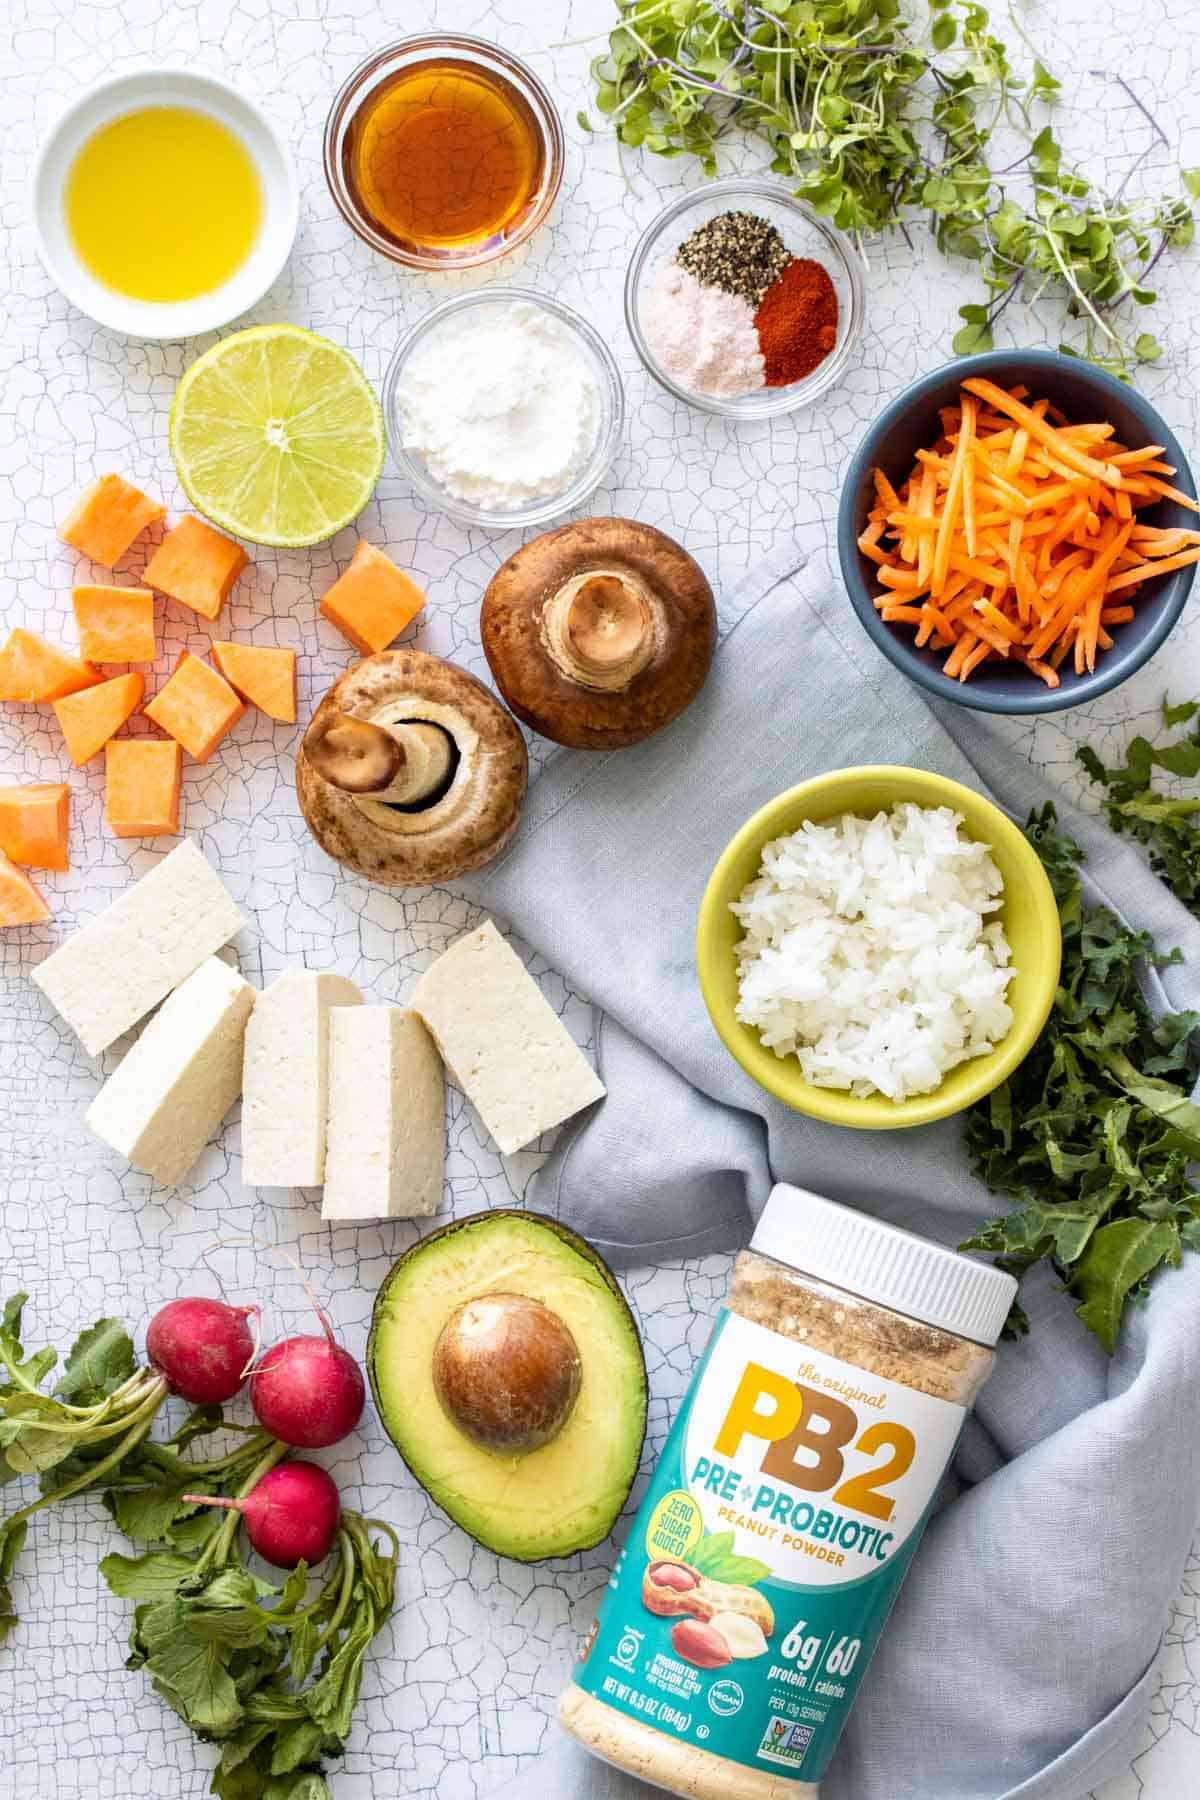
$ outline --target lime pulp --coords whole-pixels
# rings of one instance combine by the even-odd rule
[[[191,503],[212,522],[247,541],[269,546],[298,547],[322,542],[353,521],[367,504],[381,475],[387,446],[380,404],[353,356],[329,340],[294,325],[264,325],[239,332],[217,343],[186,371],[176,391],[170,417],[170,444],[180,481]]]

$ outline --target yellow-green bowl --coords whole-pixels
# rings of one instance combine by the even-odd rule
[[[791,1108],[833,1124],[862,1129],[892,1129],[925,1124],[960,1111],[995,1089],[1030,1051],[1051,1010],[1059,978],[1061,935],[1056,902],[1041,861],[1018,827],[993,803],[966,786],[930,772],[901,766],[866,766],[832,771],[784,792],[758,810],[735,835],[712,872],[700,908],[696,946],[700,986],[712,1021],[730,1053],[759,1085]],[[988,845],[1004,881],[1003,920],[1015,973],[1006,995],[1015,1017],[1008,1035],[990,1054],[957,1066],[933,1092],[896,1103],[881,1095],[859,1098],[843,1090],[819,1087],[804,1079],[796,1056],[780,1057],[764,1045],[757,1031],[736,1019],[737,975],[735,948],[743,932],[729,905],[759,873],[763,850],[774,839],[795,832],[805,821],[824,822],[848,812],[867,817],[904,801],[928,807],[948,805],[961,815],[969,836]]]

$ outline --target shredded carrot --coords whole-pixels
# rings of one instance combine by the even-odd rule
[[[915,627],[917,645],[944,655],[943,673],[964,682],[986,662],[1018,661],[1052,689],[1060,685],[1059,670],[1066,661],[1079,673],[1094,670],[1098,656],[1113,647],[1111,629],[1132,621],[1141,584],[1200,561],[1200,530],[1145,524],[1138,513],[1167,499],[1200,513],[1197,503],[1159,477],[1176,474],[1157,444],[1128,448],[1107,421],[1072,424],[1050,403],[975,377],[963,384],[958,405],[941,408],[936,443],[917,451],[909,478],[896,486],[879,470],[874,471],[875,502],[858,546],[876,567],[882,591],[874,602],[883,620]]]
[[[1079,451],[1057,428],[1051,425],[1035,410],[1024,405],[1021,401],[989,381],[979,378],[970,378],[964,385],[966,392],[988,401],[997,411],[1005,414],[1027,430],[1031,439],[1054,452],[1059,459],[1070,467],[1112,486],[1120,486],[1121,474],[1108,465]]]

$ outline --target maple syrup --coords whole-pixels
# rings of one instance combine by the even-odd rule
[[[350,120],[342,145],[342,174],[351,198],[375,229],[405,252],[449,262],[514,238],[544,196],[547,157],[543,133],[533,109],[516,87],[496,71],[448,56],[403,68],[369,92]]]

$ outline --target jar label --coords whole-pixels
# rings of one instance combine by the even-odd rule
[[[965,1409],[850,1364],[723,1310],[617,1564],[574,1679],[581,1688],[614,1709],[687,1743],[748,1766],[817,1783],[826,1769],[861,1678],[916,1547],[965,1417]]]

